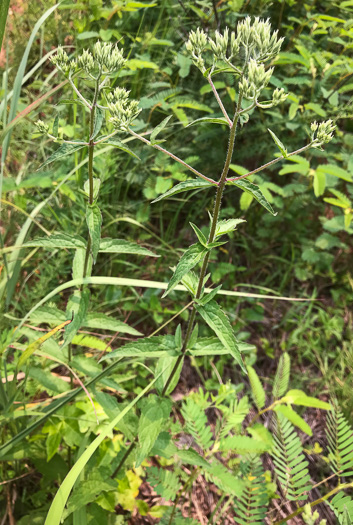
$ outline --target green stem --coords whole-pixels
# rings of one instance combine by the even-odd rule
[[[193,484],[194,481],[197,477],[199,473],[199,469],[195,468],[186,482],[183,488],[180,490],[178,495],[175,501],[171,515],[169,520],[168,525],[170,525],[173,523],[173,519],[176,511],[177,506],[183,494],[187,490],[189,486]]]
[[[134,441],[132,441],[132,442],[126,451],[118,465],[114,471],[111,477],[114,478],[115,478],[123,465],[131,453],[134,449],[137,443],[137,439],[136,437]]]
[[[220,179],[218,183],[214,206],[212,222],[208,239],[208,243],[212,243],[214,241],[217,224],[220,211],[223,192],[227,181],[227,177],[234,149],[236,133],[242,99],[242,94],[240,91],[237,107],[230,131],[228,149],[226,159]],[[186,334],[180,354],[167,380],[162,392],[162,396],[165,395],[172,380],[177,371],[180,364],[186,352],[188,343],[192,333],[196,315],[195,305],[193,305],[188,324]],[[208,251],[204,258],[200,273],[198,287],[195,298],[199,299],[201,295],[210,255],[210,251]]]
[[[93,177],[93,163],[94,149],[95,145],[93,136],[94,128],[94,122],[98,96],[99,92],[99,84],[100,76],[97,77],[94,96],[90,110],[89,140],[88,147],[89,152],[88,159],[88,166],[89,188],[89,205],[92,205],[94,200]],[[89,234],[86,248],[84,266],[83,273],[83,277],[86,277],[87,275],[88,266],[91,248],[91,238]]]
[[[340,485],[325,495],[318,499],[312,502],[310,502],[310,507],[312,508],[321,503],[325,501],[335,494],[341,490],[347,489],[353,487],[353,482],[349,483]],[[300,514],[304,511],[304,507],[301,507],[283,519],[274,523],[274,525],[281,525],[285,523],[289,520]]]

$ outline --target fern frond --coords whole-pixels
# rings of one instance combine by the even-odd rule
[[[288,388],[290,369],[290,359],[289,355],[285,352],[280,357],[273,386],[273,397],[276,399],[280,398],[286,392]]]
[[[156,467],[147,468],[147,473],[148,475],[147,480],[151,486],[155,488],[157,494],[164,498],[164,499],[173,501],[176,497],[178,491],[180,487],[180,482],[179,478],[175,472],[164,469],[159,469]]]
[[[268,502],[268,496],[266,490],[266,482],[263,467],[259,456],[249,456],[246,460],[240,464],[240,469],[243,475],[242,479],[244,483],[244,489],[242,495],[237,498],[234,508],[237,516],[236,522],[240,525],[259,525],[264,523]]]
[[[346,495],[344,491],[341,491],[336,494],[328,504],[335,514],[338,520],[341,525],[351,525],[353,521],[353,501],[350,496]]]
[[[213,440],[212,433],[208,423],[206,415],[203,409],[192,399],[189,397],[182,407],[181,412],[185,420],[185,425],[187,432],[191,434],[195,441],[204,451],[209,449]]]
[[[252,394],[256,406],[260,411],[264,406],[266,397],[264,389],[258,376],[254,368],[249,365],[248,364],[247,368]]]
[[[239,431],[241,423],[242,423],[249,412],[249,402],[247,396],[243,396],[239,401],[235,400],[231,403],[229,408],[225,406],[220,407],[225,416],[225,422],[223,423],[223,427],[220,433],[220,437],[221,439],[227,436],[227,434],[233,430]]]
[[[277,476],[281,487],[286,497],[290,500],[295,501],[308,499],[306,494],[301,494],[311,489],[311,485],[307,485],[310,480],[310,475],[308,469],[308,463],[304,455],[302,445],[293,425],[280,413],[277,413],[274,436],[273,460]]]
[[[351,427],[336,404],[333,404],[333,409],[327,412],[327,428],[326,433],[328,441],[329,458],[332,471],[339,476],[349,476],[353,475],[353,431]]]

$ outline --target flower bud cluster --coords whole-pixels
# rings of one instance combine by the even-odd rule
[[[225,61],[227,57],[227,52],[229,37],[229,32],[228,28],[226,28],[223,35],[217,31],[215,31],[215,41],[209,38],[209,42],[214,56],[217,60],[221,60]]]
[[[94,46],[93,53],[95,60],[99,65],[102,70],[106,68],[107,72],[111,73],[120,69],[124,65],[126,61],[123,57],[122,51],[115,45],[111,43],[103,43],[98,41]]]
[[[64,73],[68,73],[75,70],[76,68],[76,64],[75,60],[70,60],[67,54],[61,46],[59,46],[57,52],[58,53],[50,58],[50,59],[53,64],[60,70]]]
[[[206,70],[204,61],[202,57],[202,53],[203,53],[206,47],[208,42],[206,33],[198,28],[197,28],[196,32],[192,31],[189,34],[189,39],[186,43],[186,47],[187,51],[191,54],[193,61],[196,67],[201,70],[202,74]]]
[[[266,71],[263,64],[258,64],[255,59],[251,59],[248,66],[248,76],[241,79],[239,83],[239,88],[242,92],[244,97],[247,99],[255,100],[261,92],[267,85],[271,77],[273,72],[273,67]]]
[[[39,133],[46,134],[49,132],[49,126],[41,120],[38,120],[35,124]]]
[[[90,74],[97,70],[101,73],[106,74],[112,73],[120,69],[124,65],[126,61],[123,57],[122,51],[115,45],[111,43],[102,43],[98,41],[95,45],[93,50],[93,54],[88,50],[83,50],[77,61],[71,60],[60,45],[56,55],[51,58],[52,63],[60,70],[64,73],[68,73],[72,74],[78,66],[84,70],[85,72]]]
[[[107,95],[108,107],[112,116],[110,119],[115,129],[123,131],[127,131],[128,128],[133,120],[137,117],[141,110],[138,107],[138,101],[134,100],[129,100],[129,94],[130,92],[123,88],[116,88],[115,90]]]
[[[273,59],[279,52],[284,39],[285,38],[278,38],[278,31],[274,31],[271,35],[271,25],[269,19],[265,21],[261,19],[257,16],[252,24],[249,16],[237,24],[237,35],[233,45],[239,49],[242,45],[245,50],[245,55],[247,59],[252,58],[259,62],[264,62]]]
[[[285,101],[288,96],[287,92],[286,94],[283,88],[280,89],[276,88],[272,96],[272,105],[275,106],[276,106]]]
[[[312,138],[312,142],[314,142],[313,146],[319,147],[323,144],[328,143],[333,139],[333,132],[336,128],[332,120],[328,120],[318,124],[316,121],[311,124]]]

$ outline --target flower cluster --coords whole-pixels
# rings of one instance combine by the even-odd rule
[[[49,126],[41,120],[38,120],[35,124],[39,133],[46,134],[49,132]]]
[[[333,138],[333,132],[336,128],[332,120],[328,120],[318,124],[316,121],[311,124],[312,137],[313,147],[319,147],[323,144],[329,143]]]
[[[246,60],[252,58],[258,62],[264,62],[275,58],[279,52],[284,39],[285,38],[278,38],[278,31],[274,31],[271,35],[271,25],[269,19],[265,21],[257,17],[255,19],[253,23],[251,23],[251,17],[247,17],[242,22],[237,23],[237,36],[233,44],[235,48],[240,49],[241,46],[244,47]]]
[[[70,73],[76,69],[76,64],[75,60],[70,60],[67,54],[61,46],[59,46],[57,52],[58,53],[50,58],[50,59],[53,64],[61,71],[65,74]]]
[[[244,97],[248,99],[256,100],[261,92],[267,85],[271,77],[273,72],[273,67],[266,71],[263,64],[258,64],[255,59],[250,59],[248,67],[248,76],[241,79],[239,83],[239,88],[242,92]]]
[[[286,94],[283,88],[279,89],[280,88],[276,88],[273,93],[272,98],[272,105],[275,106],[276,106],[285,101],[288,96],[287,92]]]
[[[137,117],[141,110],[138,107],[138,101],[129,99],[129,94],[130,92],[123,88],[117,88],[112,92],[111,92],[106,95],[109,110],[112,116],[110,120],[113,124],[114,128],[122,131],[126,131],[133,120]]]
[[[206,47],[208,42],[206,33],[198,28],[197,28],[196,32],[191,31],[189,35],[189,39],[186,43],[186,47],[187,51],[191,54],[193,61],[195,65],[203,74],[206,70],[204,60],[202,57],[202,53],[203,53]]]
[[[51,58],[52,63],[65,74],[67,73],[71,74],[76,70],[77,66],[83,69],[87,74],[93,74],[95,70],[102,74],[107,75],[116,72],[124,65],[126,61],[123,57],[122,51],[115,45],[111,43],[103,43],[98,41],[95,45],[93,50],[93,54],[88,50],[83,50],[77,61],[71,60],[60,45],[56,55]]]

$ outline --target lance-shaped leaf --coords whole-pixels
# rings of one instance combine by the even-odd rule
[[[139,422],[138,432],[139,446],[136,462],[136,467],[140,466],[145,457],[149,454],[158,436],[162,429],[163,425],[169,417],[172,405],[171,401],[167,399],[159,399],[154,396],[143,409]]]
[[[235,181],[231,181],[227,182],[227,185],[232,185],[236,186],[252,196],[268,211],[273,215],[276,216],[277,214],[272,207],[263,194],[258,186],[248,180],[244,178],[245,179],[240,179]]]
[[[94,120],[94,124],[93,133],[91,139],[93,140],[98,134],[102,126],[104,117],[104,113],[103,110],[98,107],[96,107],[95,110]]]
[[[195,305],[195,307],[209,327],[214,331],[221,342],[226,348],[240,366],[243,371],[247,374],[246,368],[244,364],[240,353],[238,341],[236,339],[231,325],[228,318],[217,303],[215,301],[211,301],[204,305]]]
[[[199,123],[218,124],[230,126],[226,118],[222,117],[204,117],[195,120],[186,126],[187,127],[189,127],[195,124]]]
[[[71,248],[75,249],[79,248],[86,249],[86,242],[83,238],[78,235],[74,235],[66,233],[59,233],[46,237],[40,237],[26,242],[22,247],[41,247],[49,249],[58,248]]]
[[[108,330],[123,333],[127,333],[132,335],[141,336],[142,334],[134,328],[121,321],[109,316],[102,313],[88,313],[82,324],[86,327],[96,329]]]
[[[52,135],[55,137],[59,136],[58,135],[59,116],[58,114],[57,114],[54,120],[53,126],[52,129]]]
[[[279,150],[285,159],[287,156],[287,150],[283,144],[275,134],[276,133],[272,132],[268,127],[268,130],[271,135],[271,136]]]
[[[97,138],[97,142],[99,141],[100,144],[105,145],[111,145],[125,152],[139,160],[141,159],[131,150],[131,149],[118,139],[115,137],[110,137],[109,139],[105,140],[105,136],[101,136]]]
[[[94,202],[96,200],[98,196],[101,183],[101,180],[98,178],[93,178],[93,198]],[[86,181],[84,184],[84,191],[89,198],[90,190],[90,182],[91,181],[87,180]]]
[[[231,232],[235,230],[237,226],[241,223],[246,222],[244,219],[228,219],[226,220],[221,220],[217,222],[215,237],[217,238],[222,235],[231,233]]]
[[[196,343],[191,348],[193,349],[188,349],[188,353],[194,356],[215,355],[223,355],[231,353],[222,343],[217,337],[204,337],[198,339]],[[255,346],[245,343],[237,342],[240,353],[251,352],[255,351]]]
[[[168,284],[167,290],[165,292],[162,297],[164,297],[168,295],[182,279],[184,275],[188,273],[203,257],[207,253],[207,249],[199,243],[197,243],[189,247],[183,255],[180,260],[171,279]]]
[[[71,323],[71,320],[68,320],[59,325],[29,345],[20,357],[18,363],[17,367],[19,368],[30,358],[32,354],[40,348],[42,344],[56,333],[67,325]]]
[[[156,388],[157,392],[161,395],[164,388],[177,361],[178,357],[176,356],[165,355],[158,359],[155,373],[157,375],[161,372],[163,372],[156,383]],[[173,376],[173,377],[166,390],[165,394],[166,396],[173,392],[179,381],[181,372],[183,367],[184,357],[180,361],[180,362],[176,371]]]
[[[165,355],[178,356],[178,351],[175,346],[175,340],[174,336],[154,336],[129,343],[115,350],[108,355],[104,356],[101,361],[115,357],[160,357]]]
[[[101,226],[102,222],[102,216],[99,208],[97,204],[89,205],[88,203],[86,211],[86,220],[89,231],[91,242],[91,250],[94,264],[96,262],[96,258],[99,251],[100,245]]]
[[[157,197],[152,203],[154,203],[166,198],[173,196],[179,193],[191,190],[204,189],[202,188],[216,187],[216,184],[213,184],[205,180],[188,180],[178,184],[163,194]]]
[[[285,396],[279,400],[283,403],[291,404],[315,408],[319,408],[325,410],[331,410],[332,408],[330,404],[313,397],[307,396],[304,392],[300,390],[295,389],[287,392]]]
[[[312,431],[310,427],[303,418],[296,413],[290,406],[281,405],[277,405],[274,409],[277,413],[279,412],[294,425],[307,434],[307,435],[312,436]]]
[[[205,236],[202,232],[196,225],[191,222],[190,223],[190,224],[194,231],[200,243],[205,247],[207,247],[207,240]]]
[[[149,250],[135,243],[128,241],[120,239],[103,238],[100,242],[100,246],[99,251],[105,253],[124,253],[148,256],[153,257],[160,257]]]
[[[162,141],[156,141],[156,138],[159,133],[165,128],[169,121],[172,117],[172,115],[166,117],[159,125],[155,127],[151,134],[150,139],[151,144],[153,145],[160,142]]]
[[[86,316],[87,311],[89,302],[90,292],[88,288],[83,288],[83,290],[76,290],[70,297],[67,304],[66,313],[67,318],[71,318],[73,316],[72,322],[66,327],[65,331],[64,346],[70,343],[82,325],[83,320]]]
[[[265,406],[265,402],[266,398],[265,392],[260,380],[254,368],[249,365],[247,368],[251,389],[253,398],[258,410],[260,410]]]
[[[65,143],[60,146],[38,169],[37,171],[41,169],[51,163],[62,158],[72,154],[73,153],[87,146],[87,144],[82,142],[83,141],[77,141],[77,144],[71,144]]]

